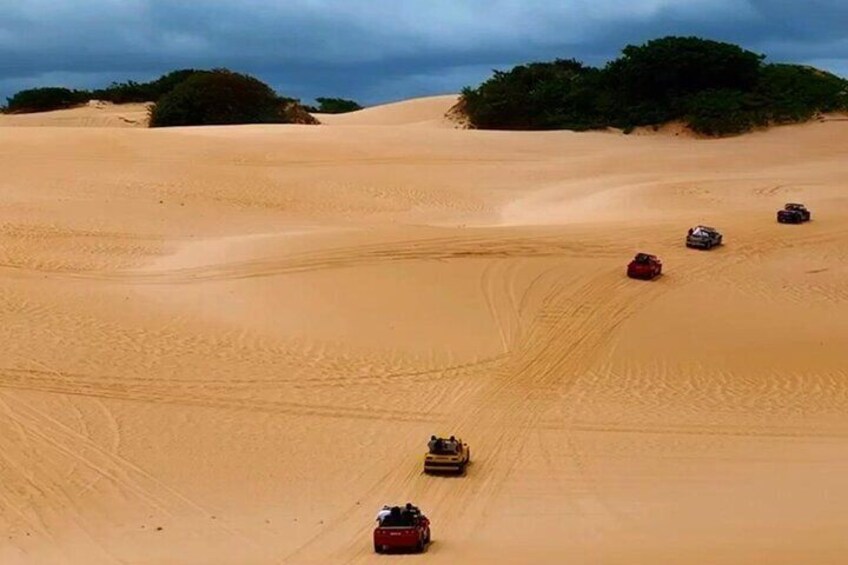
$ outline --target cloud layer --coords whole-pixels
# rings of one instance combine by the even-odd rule
[[[172,69],[186,67],[226,67],[255,74],[284,94],[309,100],[322,95],[352,97],[369,104],[413,96],[457,91],[463,86],[480,82],[495,68],[555,57],[574,57],[596,65],[615,57],[622,46],[664,35],[697,35],[737,43],[751,50],[768,54],[771,60],[814,64],[848,76],[848,2],[833,0],[577,0],[566,2],[550,0],[307,0],[201,0],[180,3],[163,0],[0,0],[0,97],[35,85],[100,86],[115,80],[148,80]]]

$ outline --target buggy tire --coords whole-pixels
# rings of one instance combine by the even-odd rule
[[[383,549],[381,545],[375,543],[374,545],[374,549],[375,553],[381,554],[383,553]]]

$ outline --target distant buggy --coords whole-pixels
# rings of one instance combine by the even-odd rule
[[[796,224],[806,222],[811,220],[811,213],[803,204],[797,203],[787,203],[782,210],[777,211],[777,221],[780,223],[791,223]]]
[[[689,229],[686,239],[686,246],[690,248],[711,249],[712,247],[721,245],[723,237],[721,233],[713,227],[700,225]]]
[[[431,436],[428,446],[428,450],[424,458],[424,472],[429,474],[436,473],[454,473],[459,474],[463,473],[470,462],[470,447],[460,439],[453,436],[446,438]]]
[[[627,270],[627,276],[633,278],[650,280],[658,276],[662,273],[662,262],[657,256],[646,253],[638,253],[628,265]]]

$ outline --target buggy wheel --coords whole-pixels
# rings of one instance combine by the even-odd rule
[[[375,543],[374,546],[374,551],[379,554],[383,553],[383,549],[381,545]]]
[[[418,553],[423,553],[425,545],[423,541],[424,540],[419,540],[417,544],[416,543],[415,551]]]

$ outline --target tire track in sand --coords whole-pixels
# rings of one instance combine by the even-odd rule
[[[562,241],[561,237],[548,236],[532,237],[505,237],[501,235],[483,235],[479,236],[459,236],[395,241],[298,253],[274,259],[257,259],[161,270],[88,271],[81,269],[28,268],[15,264],[0,264],[0,269],[8,274],[22,276],[36,275],[71,280],[89,280],[137,284],[159,284],[170,285],[203,282],[241,280],[315,271],[419,260],[443,261],[476,258],[494,259],[517,258],[546,258],[561,257],[594,258],[601,256],[615,256],[609,245],[595,241]]]
[[[359,408],[346,406],[314,404],[256,398],[239,398],[232,396],[244,391],[244,387],[220,387],[216,394],[206,382],[193,387],[190,383],[168,382],[152,379],[134,379],[130,377],[106,377],[27,369],[0,368],[0,388],[55,393],[67,395],[119,400],[160,403],[239,410],[262,411],[272,413],[347,419],[382,419],[390,421],[419,422],[437,422],[440,417],[429,412],[420,412],[369,406]]]
[[[550,406],[568,395],[569,390],[602,352],[604,344],[618,325],[659,296],[667,286],[662,279],[643,285],[626,279],[618,268],[614,270],[600,267],[587,276],[576,278],[564,269],[552,269],[543,275],[548,281],[531,286],[537,292],[548,289],[541,309],[506,356],[486,372],[474,372],[474,380],[481,383],[453,396],[452,415],[446,419],[444,430],[457,430],[477,454],[465,477],[454,479],[433,478],[422,474],[420,458],[405,458],[408,462],[382,476],[367,492],[367,496],[380,500],[395,500],[399,496],[412,500],[426,500],[429,507],[438,508],[439,531],[449,532],[448,543],[471,536],[488,513],[520,460],[524,446],[523,435],[537,426]],[[346,512],[336,517],[332,530],[335,535],[342,530],[347,534],[344,545],[333,545],[329,529],[321,531],[295,551],[293,556],[319,544],[327,544],[326,556],[343,557],[355,562],[369,558],[370,548],[366,542],[369,527],[355,521],[360,515]],[[585,490],[593,491],[598,507],[604,509],[614,520],[621,519],[584,474],[586,470],[580,454],[569,441],[570,458]],[[497,303],[501,307],[510,302],[502,298]],[[526,296],[517,302],[528,301]]]
[[[121,492],[130,494],[147,508],[153,510],[169,520],[176,520],[185,515],[196,515],[205,519],[213,513],[128,460],[98,444],[85,435],[72,429],[40,409],[21,399],[19,395],[12,397],[0,390],[0,398],[6,418],[22,430],[30,444],[22,448],[32,456],[45,451],[56,453],[66,460],[78,464],[115,485]],[[116,562],[120,562],[96,538],[83,515],[76,507],[76,495],[73,485],[67,483],[67,477],[52,476],[47,469],[39,468],[30,479],[31,484],[45,490],[44,495],[49,497],[53,504],[60,501],[64,517],[72,509],[72,520],[101,553]],[[241,532],[228,526],[218,519],[213,525],[231,539],[238,540],[256,553],[264,553],[262,546]],[[265,556],[273,561],[272,556]]]
[[[485,453],[485,467],[478,475],[477,499],[473,511],[468,507],[451,509],[458,513],[472,513],[462,522],[467,536],[488,512],[503,484],[519,464],[525,444],[521,438],[538,423],[549,408],[566,396],[571,388],[602,352],[602,347],[616,327],[661,293],[665,285],[661,279],[646,285],[634,285],[617,269],[599,271],[588,278],[554,286],[544,301],[544,306],[520,342],[497,372],[492,375],[489,385],[475,401],[475,408],[455,418],[456,428],[475,438],[479,453]],[[580,474],[583,468],[576,453],[572,453],[575,470]],[[563,280],[567,280],[567,273],[561,273]]]

